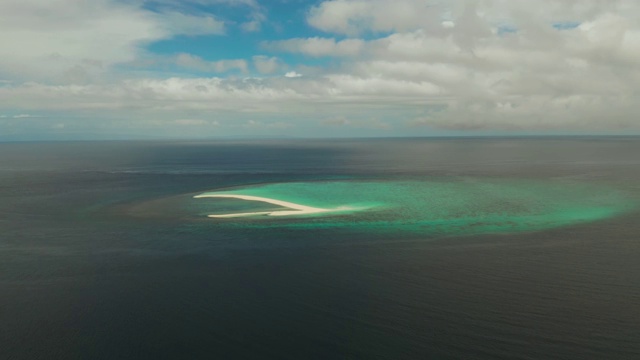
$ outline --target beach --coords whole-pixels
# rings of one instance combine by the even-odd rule
[[[200,194],[193,197],[197,199],[202,198],[230,198],[251,201],[255,201],[267,203],[292,209],[294,210],[283,210],[263,212],[255,212],[213,215],[208,215],[208,217],[215,218],[225,218],[242,217],[262,215],[275,216],[306,215],[336,211],[339,209],[326,209],[307,206],[290,202],[269,198],[236,194]]]

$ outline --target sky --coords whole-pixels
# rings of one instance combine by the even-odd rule
[[[312,137],[594,134],[640,134],[640,1],[632,0],[129,0],[1,0],[0,5],[0,140],[212,138],[221,137]]]

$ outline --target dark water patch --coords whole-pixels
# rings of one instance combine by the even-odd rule
[[[437,177],[477,179],[481,194],[507,198],[528,192],[561,204],[592,204],[618,198],[600,195],[622,194],[625,201],[638,201],[640,169],[636,159],[640,149],[638,141],[593,140],[415,140],[260,143],[193,143],[42,144],[0,145],[0,357],[11,359],[270,358],[279,359],[387,358],[488,359],[632,359],[640,356],[640,242],[640,213],[636,210],[564,226],[527,231],[466,235],[453,231],[444,236],[398,231],[398,223],[371,231],[350,227],[220,226],[198,215],[211,211],[211,203],[194,205],[191,195],[208,190],[268,183],[308,183],[316,180],[409,182]],[[512,193],[498,183],[554,183],[563,191],[546,193],[534,187],[516,187]],[[522,211],[523,204],[505,202],[494,208],[508,215]],[[454,190],[455,195],[481,206],[479,199]],[[226,203],[222,207],[234,212],[247,205]],[[342,201],[363,195],[341,193]],[[394,186],[379,192],[403,192]],[[281,189],[267,188],[271,196]],[[282,190],[301,190],[285,185]]]

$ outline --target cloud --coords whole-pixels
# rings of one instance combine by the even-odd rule
[[[353,56],[357,55],[361,52],[365,42],[360,39],[348,39],[337,41],[331,38],[324,38],[315,37],[311,38],[301,38],[278,41],[269,41],[262,44],[263,48],[273,51],[278,51],[296,53],[300,53],[306,55],[315,57],[328,56]]]
[[[175,124],[183,126],[199,126],[208,124],[209,123],[205,121],[200,119],[177,119],[179,120],[175,120]]]
[[[39,116],[28,114],[20,114],[12,116],[12,118],[17,119],[32,118],[41,117]]]
[[[279,59],[275,57],[271,57],[260,55],[253,57],[253,62],[256,69],[260,74],[271,74],[277,71],[281,67],[281,63]]]
[[[477,25],[477,19],[497,26],[513,25],[524,26],[531,28],[549,24],[576,23],[592,20],[596,16],[608,12],[633,14],[628,12],[638,9],[635,0],[616,0],[604,2],[596,0],[566,1],[558,0],[540,0],[535,2],[506,0],[471,1],[461,0],[330,0],[322,2],[310,10],[307,17],[308,24],[320,30],[333,33],[353,35],[369,32],[378,33],[403,32],[421,29],[435,35],[447,35],[441,28],[465,28],[469,30]]]
[[[390,124],[375,117],[371,118],[359,119],[348,119],[342,116],[333,118],[329,118],[322,121],[321,122],[322,125],[332,127],[349,127],[359,129],[389,130],[393,127]]]
[[[0,115],[0,119],[31,119],[44,117],[39,115],[23,114],[17,114],[15,115]]]
[[[43,116],[27,114],[22,114],[8,115],[2,114],[4,115],[0,115],[0,118],[22,119],[33,118],[39,118]]]
[[[143,45],[180,34],[218,34],[243,22],[233,23],[214,16],[193,16],[174,0],[164,0],[165,7],[153,11],[125,3],[99,0],[89,3],[59,0],[69,11],[31,0],[23,3],[12,0],[0,4],[0,38],[7,46],[0,49],[0,98],[0,110],[7,114],[84,114],[136,119],[135,124],[152,124],[144,119],[161,118],[158,126],[176,126],[175,119],[208,119],[213,112],[238,129],[265,129],[295,122],[295,129],[317,129],[325,126],[341,126],[347,131],[369,128],[386,129],[412,135],[438,128],[450,130],[577,131],[640,130],[640,1],[579,1],[541,0],[537,2],[505,0],[466,1],[456,0],[334,0],[320,2],[306,14],[308,23],[317,30],[309,35],[279,33],[280,40],[263,42],[243,59],[207,59],[185,52],[167,56],[145,53]],[[153,70],[158,64],[176,66],[189,73],[188,78]],[[163,58],[137,72],[129,68],[122,71],[123,63],[130,63]],[[248,1],[236,3],[253,11],[263,11],[260,4]],[[188,4],[223,3],[216,0],[191,0]],[[268,52],[290,53],[276,57]],[[217,77],[197,77],[210,72]],[[251,65],[257,74],[247,71]]]
[[[335,117],[337,118],[332,118],[326,119],[321,122],[322,125],[340,127],[350,125],[351,123],[349,120],[344,117]]]
[[[0,106],[9,105],[23,109],[46,109],[50,110],[73,109],[80,110],[103,109],[144,109],[148,110],[185,109],[226,109],[243,112],[258,108],[265,110],[272,106],[282,112],[282,105],[287,104],[287,109],[306,108],[308,104],[319,103],[341,103],[359,108],[365,103],[404,104],[413,102],[423,104],[424,97],[439,92],[438,88],[427,82],[414,82],[382,78],[363,77],[341,74],[318,77],[308,77],[294,78],[284,77],[262,78],[204,78],[134,79],[102,85],[48,85],[33,83],[10,87],[0,88]]]
[[[438,4],[432,1],[406,0],[333,0],[323,2],[311,9],[307,20],[310,25],[323,31],[343,34],[354,35],[364,32],[379,32],[402,31],[414,29],[418,26],[438,22],[439,8]]]
[[[265,123],[265,122],[254,120],[250,120],[245,123],[242,127],[246,129],[262,129],[279,130],[288,129],[294,126],[289,123],[281,121]]]
[[[260,30],[261,28],[261,22],[256,20],[251,20],[240,25],[242,30],[246,32],[255,32]]]
[[[284,76],[288,78],[295,78],[302,77],[303,75],[295,71],[286,72]]]
[[[294,125],[286,122],[280,121],[276,122],[273,122],[267,125],[269,128],[276,129],[288,129],[294,127]]]
[[[201,72],[224,73],[233,70],[239,70],[245,73],[248,71],[248,66],[246,61],[242,59],[227,60],[211,61],[207,61],[197,56],[189,54],[183,53],[176,56],[175,63],[180,67],[187,69],[195,70]]]
[[[7,0],[0,2],[0,51],[0,76],[12,79],[24,77],[35,79],[59,80],[63,72],[75,66],[80,66],[89,71],[99,70],[99,67],[89,65],[89,63],[110,65],[135,59],[138,45],[144,43],[171,36],[158,19],[148,12],[124,3],[99,0],[89,2],[70,0],[62,0],[53,2],[30,0]]]
[[[256,7],[254,11],[248,16],[248,20],[240,24],[241,29],[246,32],[256,32],[261,30],[263,24],[267,19],[267,18],[263,11],[261,7]]]
[[[85,83],[100,80],[112,65],[135,61],[143,52],[142,48],[145,44],[179,35],[223,34],[225,23],[211,16],[195,16],[174,11],[154,12],[125,2],[110,0],[79,1],[75,0],[59,0],[54,2],[31,0],[5,0],[0,3],[0,57],[0,77],[16,81],[27,79],[63,83]]]
[[[143,2],[149,7],[159,9],[161,13],[167,13],[176,12],[181,15],[186,14],[199,14],[200,16],[195,18],[195,22],[176,21],[169,21],[168,24],[184,24],[181,28],[174,32],[183,33],[181,34],[190,33],[193,35],[206,34],[220,34],[225,31],[228,26],[238,26],[243,32],[256,32],[261,30],[263,23],[267,20],[265,7],[255,0],[147,0]],[[216,15],[222,14],[233,17],[223,20]],[[193,30],[194,26],[196,29],[195,34]],[[208,14],[206,17],[202,14]]]
[[[215,5],[220,4],[234,6],[247,6],[253,8],[259,8],[259,3],[255,0],[151,0],[145,2],[152,3],[169,5],[178,6],[183,6],[187,4],[192,5],[192,4],[201,5]]]
[[[225,33],[225,26],[224,22],[212,16],[197,16],[175,12],[164,12],[154,15],[156,16],[161,27],[163,27],[167,33],[171,34],[190,35],[211,35],[209,34],[220,35]]]

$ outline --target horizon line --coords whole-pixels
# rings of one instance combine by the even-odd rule
[[[349,140],[376,140],[421,139],[448,139],[452,140],[459,139],[530,139],[553,138],[640,138],[640,134],[521,134],[517,135],[447,135],[393,136],[353,136],[349,137],[309,136],[227,136],[200,138],[196,137],[182,138],[146,138],[142,137],[120,138],[108,138],[102,139],[98,138],[76,139],[0,139],[0,144],[17,143],[61,143],[84,142],[175,142],[230,141],[267,141],[286,140],[290,141],[301,140],[330,140],[334,141]]]

